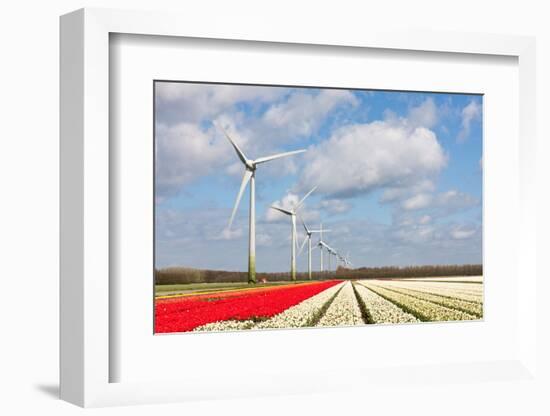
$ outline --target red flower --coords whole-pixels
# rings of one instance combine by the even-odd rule
[[[168,299],[159,299],[155,301],[155,333],[182,332],[190,331],[199,326],[212,322],[227,320],[244,320],[256,318],[269,318],[327,289],[340,281],[327,281],[298,284],[293,284],[270,287],[266,288],[250,289],[195,295]]]

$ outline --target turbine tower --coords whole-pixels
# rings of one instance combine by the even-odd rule
[[[271,208],[278,211],[282,213],[290,216],[291,220],[291,280],[294,281],[296,280],[296,249],[297,245],[296,236],[296,219],[297,211],[302,205],[305,200],[317,187],[312,188],[293,208],[288,210],[280,207],[275,206],[271,206]]]
[[[305,149],[287,152],[259,158],[254,160],[248,159],[236,143],[223,128],[219,127],[232,145],[240,160],[243,164],[245,168],[244,174],[231,216],[228,225],[227,230],[231,228],[236,212],[245,189],[250,181],[249,228],[249,250],[248,273],[248,283],[256,283],[255,247],[255,173],[258,165],[270,161],[280,158],[301,153],[306,151]]]
[[[345,257],[344,258],[344,262],[346,267],[349,268],[353,267],[353,265],[350,260],[350,257],[349,252],[347,252]]]
[[[324,272],[323,257],[323,247],[329,248],[328,247],[323,240],[323,232],[329,232],[332,230],[323,230],[322,222],[321,224],[320,222],[319,237],[319,241],[317,245],[317,246],[320,250],[320,272]]]
[[[302,244],[299,251],[298,256],[301,253],[305,245],[306,241],[308,242],[308,275],[310,281],[312,278],[312,254],[311,237],[313,233],[320,233],[323,231],[319,230],[310,230],[306,225],[304,221],[300,218],[301,221],[306,233],[306,235]],[[325,232],[329,231],[331,230],[325,230]]]

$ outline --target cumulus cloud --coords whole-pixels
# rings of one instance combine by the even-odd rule
[[[434,132],[424,127],[411,127],[408,120],[391,121],[385,120],[370,123],[346,126],[336,130],[330,138],[319,145],[310,147],[305,156],[308,167],[304,172],[301,179],[302,186],[306,188],[315,184],[319,184],[319,191],[340,198],[352,197],[378,188],[387,187],[399,188],[412,186],[439,172],[447,164],[447,157]]]
[[[305,91],[298,91],[291,94],[288,100],[272,106],[264,113],[262,120],[269,129],[277,129],[277,134],[284,134],[287,136],[306,136],[316,132],[320,125],[330,111],[343,104],[356,105],[358,101],[351,92],[342,90],[322,90],[317,93],[313,93]]]
[[[401,203],[402,208],[406,210],[415,210],[425,208],[431,204],[433,199],[432,195],[428,194],[419,194],[406,199]]]
[[[477,230],[474,228],[462,226],[458,226],[450,231],[450,235],[452,239],[457,240],[461,240],[468,239],[475,235]]]
[[[434,102],[433,98],[428,98],[422,103],[418,106],[413,108],[409,111],[408,120],[413,126],[419,126],[428,128],[432,128],[437,123],[438,117],[438,109]]]
[[[431,216],[427,215],[423,215],[425,216],[420,217],[418,221],[420,225],[421,224],[426,224],[430,223],[432,219]]]
[[[235,105],[244,102],[251,104],[262,104],[276,101],[290,92],[288,88],[253,86],[244,87],[237,85],[184,83],[173,82],[159,82],[155,84],[157,112],[161,122],[167,124],[179,123],[183,121],[188,122],[198,122],[202,120],[215,117],[224,112],[233,111]]]
[[[475,121],[479,121],[481,118],[481,113],[482,109],[480,104],[476,100],[471,100],[469,104],[464,107],[461,114],[462,118],[461,125],[461,129],[459,133],[457,138],[459,142],[465,141],[469,137],[471,128],[471,124]]]
[[[179,192],[182,186],[189,184],[199,177],[208,174],[225,162],[230,155],[227,151],[227,145],[220,136],[215,134],[211,131],[201,129],[198,125],[190,123],[181,123],[170,127],[157,124],[156,139],[156,194],[157,200],[173,195]]]
[[[453,214],[459,211],[467,209],[479,204],[479,200],[471,195],[454,189],[436,194],[430,193],[420,193],[400,200],[399,207],[405,211],[428,211],[434,216],[440,217]],[[426,216],[431,219],[431,216],[427,215]]]
[[[226,227],[218,234],[211,237],[212,240],[233,240],[241,238],[243,234],[243,230],[241,228],[235,229],[229,229]]]
[[[345,105],[357,105],[357,99],[351,92],[340,90],[298,90],[289,88],[199,84],[166,82],[156,84],[156,199],[160,202],[177,194],[197,178],[208,174],[217,169],[230,175],[241,176],[242,168],[225,137],[211,122],[223,126],[251,159],[293,149],[291,145],[285,149],[284,145],[304,136],[315,133],[329,113]],[[288,157],[263,165],[260,174],[273,177],[295,174],[298,170],[300,161],[297,157]],[[246,111],[242,110],[241,104],[246,105]]]
[[[321,201],[320,208],[324,210],[329,214],[341,214],[346,212],[351,209],[351,205],[349,202],[339,199],[326,199]]]

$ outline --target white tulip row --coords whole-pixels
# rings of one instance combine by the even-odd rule
[[[478,319],[479,317],[426,300],[419,299],[402,293],[399,293],[371,283],[360,282],[366,287],[381,296],[401,307],[421,320],[426,321],[447,321],[470,320]]]
[[[453,276],[449,277],[445,276],[433,276],[435,277],[417,278],[412,278],[411,280],[419,281],[423,281],[430,282],[428,281],[443,282],[476,282],[478,283],[483,282],[483,276]]]
[[[423,282],[403,281],[383,281],[380,280],[372,282],[376,284],[381,283],[386,286],[397,287],[420,290],[432,293],[440,294],[448,296],[457,297],[472,301],[482,302],[483,292],[483,285],[478,284],[460,283]]]
[[[460,299],[468,302],[483,303],[483,292],[466,292],[451,288],[442,288],[431,286],[426,286],[422,285],[418,286],[410,284],[411,285],[406,285],[394,286],[397,288],[401,288],[413,290],[454,298]]]
[[[396,323],[419,322],[419,320],[412,315],[404,311],[400,308],[365,287],[358,284],[355,287],[357,293],[363,302],[373,323],[379,324],[392,323]]]
[[[316,326],[338,326],[364,324],[360,308],[350,281],[344,283],[343,287]]]
[[[419,299],[429,301],[453,309],[457,309],[476,316],[481,317],[483,313],[483,305],[480,303],[470,302],[456,298],[448,297],[430,293],[416,290],[398,287],[389,287],[381,285],[376,285],[378,286]]]
[[[288,328],[304,327],[308,325],[319,317],[325,304],[331,300],[336,294],[343,287],[344,283],[340,283],[325,290],[291,307],[267,320],[257,323],[251,320],[240,321],[236,320],[219,321],[203,325],[194,329],[194,331],[225,331],[249,329]]]
[[[344,286],[344,282],[333,286],[310,298],[305,300],[300,303],[265,321],[259,323],[255,328],[261,329],[270,328],[292,328],[308,326],[317,319],[322,312],[323,308],[338,292]]]
[[[225,321],[219,321],[206,324],[193,329],[193,331],[227,331],[238,330],[251,329],[255,324],[255,322],[251,320],[237,321],[239,320],[227,320]]]

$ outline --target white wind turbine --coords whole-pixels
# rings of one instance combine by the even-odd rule
[[[324,272],[323,255],[323,247],[328,248],[328,245],[324,242],[323,237],[323,232],[329,232],[332,230],[323,230],[322,222],[321,224],[320,222],[319,239],[317,246],[320,250],[320,272]]]
[[[353,265],[350,260],[350,257],[349,252],[347,252],[345,257],[344,258],[344,262],[346,267],[349,268],[353,267]]]
[[[306,241],[308,242],[308,275],[310,281],[312,278],[312,254],[311,237],[313,233],[320,233],[323,231],[319,230],[310,230],[306,225],[304,221],[300,218],[301,221],[306,233],[306,235],[302,244],[299,251],[299,256],[302,251],[305,245]],[[331,231],[329,230],[324,230],[327,231]]]
[[[247,184],[250,182],[249,228],[249,250],[248,273],[248,283],[256,283],[255,247],[255,173],[258,165],[270,161],[280,158],[304,152],[307,151],[304,149],[287,152],[259,158],[254,160],[248,159],[236,143],[223,128],[219,127],[223,132],[233,147],[239,158],[244,165],[245,171],[230,219],[228,225],[227,230],[231,228],[237,209]]]
[[[318,244],[321,250],[322,250],[323,247],[326,248],[328,256],[328,270],[330,273],[331,269],[331,261],[332,255],[337,255],[337,252],[331,247],[323,241],[320,240]]]
[[[317,187],[313,187],[293,208],[287,210],[280,207],[275,206],[271,206],[271,208],[278,211],[282,213],[290,216],[291,220],[291,280],[294,281],[296,280],[296,249],[297,245],[296,234],[296,219],[297,211],[302,205],[305,200]]]

